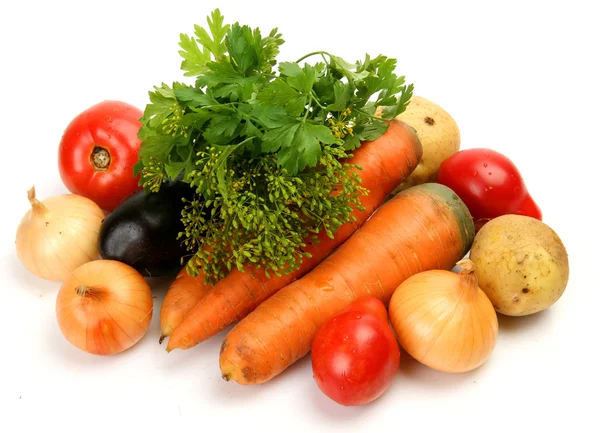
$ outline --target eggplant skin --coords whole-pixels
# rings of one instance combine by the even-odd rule
[[[180,181],[176,181],[163,185],[157,193],[148,193],[143,190],[132,195],[125,200],[111,213],[106,217],[101,226],[98,242],[100,254],[103,259],[117,260],[132,267],[146,277],[154,277],[171,276],[183,268],[182,257],[189,254],[183,243],[183,239],[177,239],[179,233],[185,229],[181,219],[181,213],[185,205],[183,198],[191,200],[195,194],[189,184]]]

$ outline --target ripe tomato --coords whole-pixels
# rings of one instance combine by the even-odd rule
[[[141,125],[140,119],[143,114],[140,109],[121,101],[103,101],[82,112],[71,121],[64,132],[59,145],[59,170],[62,181],[70,192],[89,198],[106,211],[112,211],[128,196],[141,189],[138,185],[139,176],[134,177],[133,167],[137,160],[141,141],[137,135]]]
[[[387,323],[389,319],[387,311],[384,304],[377,298],[373,296],[365,296],[360,298],[359,298],[346,307],[340,313],[350,312],[354,312],[366,314],[369,313],[374,315],[379,318],[383,321]]]
[[[477,230],[489,220],[505,214],[515,214],[528,216],[541,220],[542,216],[541,210],[530,195],[519,171],[513,162],[504,155],[494,150],[483,148],[461,150],[442,162],[437,177],[437,182],[450,188],[459,196],[468,208],[474,218]]]
[[[387,312],[383,303],[376,298],[370,296],[358,299],[327,321],[318,329],[312,344],[312,366],[315,381],[323,393],[341,405],[348,406],[364,405],[381,396],[389,387],[399,367],[400,359],[400,352],[398,343],[389,324]]]

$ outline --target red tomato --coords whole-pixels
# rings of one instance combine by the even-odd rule
[[[364,405],[380,397],[389,387],[399,368],[400,358],[399,346],[388,321],[387,312],[382,302],[373,297],[365,297],[356,300],[345,309],[329,319],[318,329],[312,344],[312,366],[315,381],[323,393],[341,405],[348,406]],[[385,314],[382,318],[382,310]]]
[[[387,311],[385,305],[377,298],[373,296],[365,296],[357,299],[342,310],[338,314],[347,312],[370,313],[378,317],[383,321],[387,323],[389,319]]]
[[[141,141],[137,135],[141,126],[140,118],[143,114],[140,109],[121,101],[103,101],[85,110],[72,120],[65,130],[59,145],[59,170],[62,181],[70,192],[89,198],[106,211],[112,211],[128,196],[141,189],[138,185],[139,177],[134,177],[133,166],[138,160],[138,153]]]
[[[541,220],[542,216],[541,210],[530,195],[519,171],[513,162],[502,154],[491,149],[478,148],[459,151],[442,162],[437,177],[437,182],[450,188],[461,198],[470,211],[475,221],[477,230],[490,219],[507,214],[525,215]]]

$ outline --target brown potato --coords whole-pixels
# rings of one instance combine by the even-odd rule
[[[396,117],[415,129],[423,147],[423,155],[420,162],[413,172],[394,192],[395,193],[415,185],[430,182],[435,182],[441,163],[460,149],[460,133],[457,123],[443,108],[429,100],[419,96],[413,96],[405,111]]]
[[[566,288],[569,276],[569,267],[567,251],[560,238],[548,225],[537,219],[525,216],[509,214],[495,218],[485,224],[475,237],[470,253],[470,259],[474,262],[480,287],[487,295],[497,312],[511,316],[523,316],[536,313],[548,308],[559,300]]]

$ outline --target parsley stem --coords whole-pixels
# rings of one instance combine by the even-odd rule
[[[312,95],[311,96],[311,100],[309,100],[308,105],[306,108],[306,111],[303,119],[303,123],[305,123],[308,117],[308,115],[310,112],[311,105]]]
[[[307,54],[303,56],[295,62],[297,63],[309,57],[316,55],[326,55],[330,57],[331,57],[331,54],[325,51],[316,51]]]
[[[354,108],[354,112],[355,111],[368,117],[374,120],[377,120],[382,122],[386,122],[386,120],[380,117],[375,116],[368,113],[360,109],[356,108]]]
[[[211,109],[215,107],[226,108],[230,109],[233,111],[237,111],[237,110],[234,105],[241,105],[242,103],[238,101],[232,101],[232,102],[207,105],[202,106],[203,109]]]
[[[311,89],[311,94],[310,94],[312,99],[321,109],[326,110],[326,107],[320,104],[320,103],[317,96],[315,91],[313,90],[315,89]]]

